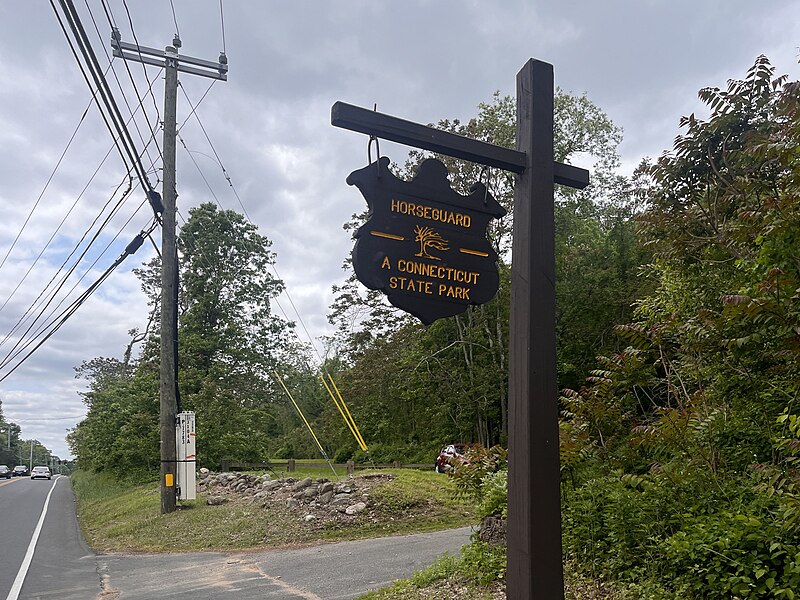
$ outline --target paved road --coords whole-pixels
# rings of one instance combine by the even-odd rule
[[[346,600],[387,585],[432,563],[436,557],[446,552],[454,553],[469,540],[470,527],[440,532],[330,544],[295,550],[277,550],[240,553],[192,553],[180,555],[99,556],[100,572],[104,577],[109,598],[124,600],[149,600],[153,598],[175,600],[212,600],[226,598],[241,600]]]
[[[55,476],[52,480],[32,480],[26,476],[0,482],[0,514],[2,521],[0,532],[0,600],[37,600],[41,599],[80,600],[95,599],[100,591],[100,584],[95,557],[83,542],[76,519],[72,489],[68,478]]]
[[[440,532],[330,544],[299,549],[222,553],[195,553],[164,555],[95,555],[83,543],[74,510],[74,499],[69,479],[61,476],[50,481],[21,478],[0,481],[0,600],[185,600],[210,600],[220,598],[239,600],[346,600],[409,576],[445,552],[456,553],[461,546],[469,541],[470,529],[465,528]]]

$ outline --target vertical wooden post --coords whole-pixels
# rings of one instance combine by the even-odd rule
[[[507,596],[509,600],[560,599],[564,598],[561,535],[558,406],[555,351],[555,251],[554,232],[553,65],[531,59],[517,75],[517,150],[526,154],[528,164],[515,185],[515,195],[512,256],[509,379],[509,488]]]

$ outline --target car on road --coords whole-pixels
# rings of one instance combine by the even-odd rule
[[[24,476],[28,475],[28,467],[24,465],[19,465],[15,466],[12,472],[13,477],[14,476]]]
[[[47,466],[35,466],[31,473],[31,479],[44,478],[50,481],[51,477],[51,472]]]
[[[9,479],[12,477],[12,473],[10,469],[9,469],[7,465],[0,465],[0,477],[6,477],[4,478]]]
[[[446,473],[450,471],[454,463],[465,463],[469,462],[467,454],[470,449],[476,447],[478,444],[468,444],[458,443],[445,445],[441,450],[435,460],[434,469],[437,473]]]

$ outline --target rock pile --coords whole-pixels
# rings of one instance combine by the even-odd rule
[[[300,479],[289,477],[274,479],[268,474],[258,475],[226,472],[214,473],[202,468],[199,473],[198,491],[206,493],[207,504],[216,505],[231,501],[243,501],[251,504],[258,502],[264,508],[277,505],[284,506],[308,523],[320,520],[346,521],[365,511],[373,505],[369,493],[372,488],[392,480],[395,476],[388,474],[368,474],[355,476],[336,482],[323,478],[309,478]]]

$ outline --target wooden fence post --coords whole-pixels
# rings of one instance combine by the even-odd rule
[[[294,472],[295,470],[295,459],[288,459],[287,464],[287,472]]]
[[[346,462],[347,474],[349,475],[353,475],[355,468],[354,461],[350,460]]]

